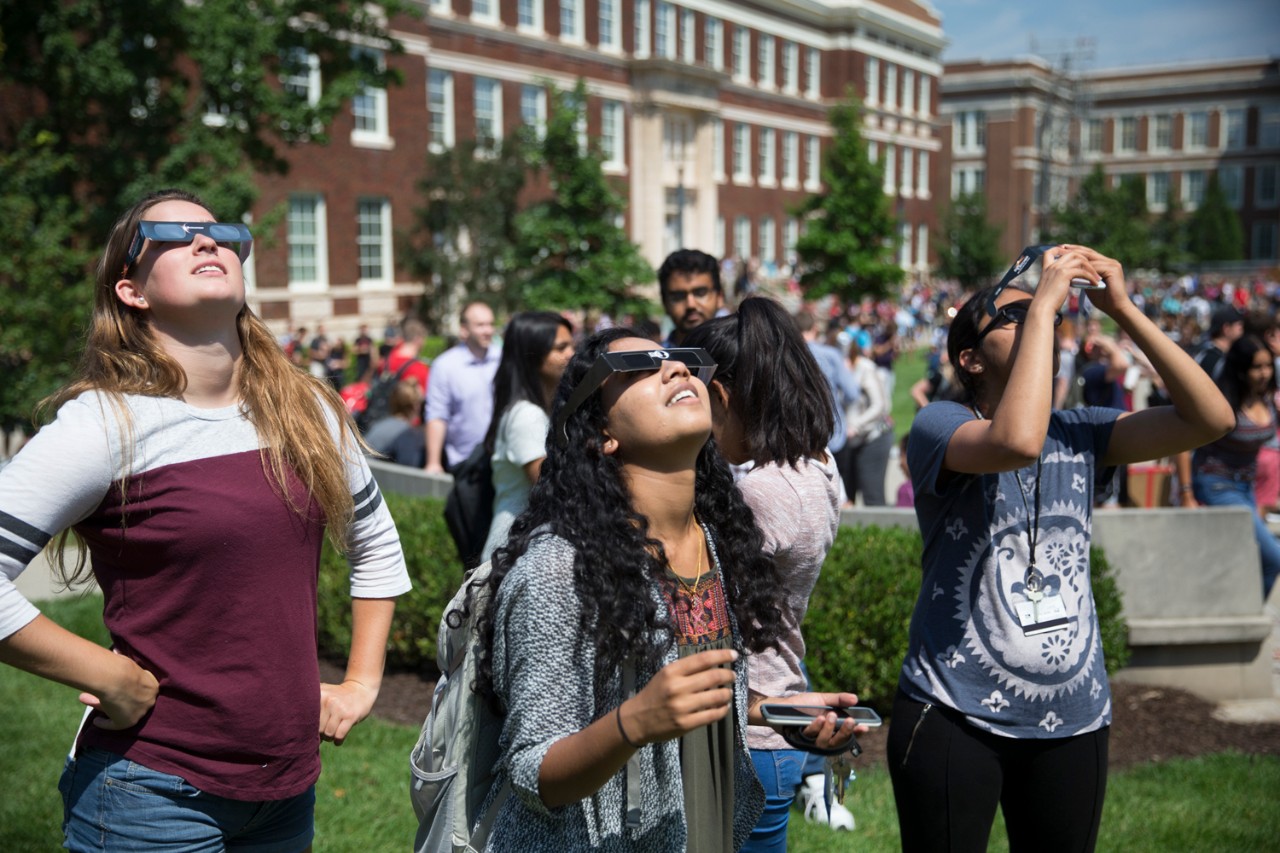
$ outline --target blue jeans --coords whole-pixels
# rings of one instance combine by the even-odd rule
[[[64,800],[64,848],[76,851],[182,851],[186,853],[300,853],[310,847],[314,833],[314,787],[288,800],[252,802],[233,800],[204,793],[181,778],[149,769],[124,757],[96,749],[88,749],[67,763],[58,786]]]
[[[749,838],[739,853],[785,853],[790,809],[802,780],[802,771],[807,753],[799,750],[762,750],[752,749],[750,752],[757,775],[764,789],[766,797],[764,810]]]
[[[1258,514],[1252,482],[1196,473],[1193,477],[1194,496],[1201,504],[1209,506],[1244,506],[1249,510],[1253,520],[1255,536],[1258,544],[1262,573],[1263,600],[1265,601],[1280,574],[1280,542],[1270,531]]]

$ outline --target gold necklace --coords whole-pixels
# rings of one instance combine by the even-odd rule
[[[699,536],[699,540],[697,551],[696,576],[692,584],[672,569],[672,573],[680,584],[692,595],[696,593],[696,589],[703,575],[703,558],[704,544],[703,537]]]

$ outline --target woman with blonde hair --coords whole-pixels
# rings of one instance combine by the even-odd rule
[[[376,699],[395,596],[410,588],[398,537],[336,392],[291,364],[246,302],[242,267],[253,239],[243,224],[217,222],[198,197],[167,189],[142,199],[116,222],[98,266],[94,312],[77,378],[42,405],[53,417],[0,475],[0,661],[78,689],[88,712],[62,777],[65,847],[76,850],[171,848],[300,851],[310,849],[320,739],[341,743]],[[11,582],[58,533],[58,562],[71,531],[81,540],[100,589],[114,653],[67,632],[43,616]],[[318,567],[325,531],[351,561],[352,645],[344,682],[321,685],[315,644]],[[83,557],[63,578],[70,584],[87,574]]]

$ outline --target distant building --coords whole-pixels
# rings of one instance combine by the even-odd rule
[[[937,103],[944,38],[936,11],[912,0],[861,2],[766,0],[748,5],[706,0],[426,0],[423,20],[393,20],[391,31],[406,46],[405,54],[385,59],[403,75],[403,86],[365,92],[334,123],[329,146],[305,146],[285,152],[292,167],[287,175],[262,177],[258,216],[281,206],[288,212],[277,243],[259,242],[254,259],[252,300],[263,317],[280,329],[325,319],[338,332],[405,312],[427,288],[396,264],[394,235],[411,227],[426,153],[474,137],[499,138],[521,124],[537,125],[546,119],[545,79],[567,89],[585,77],[590,95],[584,135],[598,142],[628,204],[624,226],[653,265],[678,246],[698,247],[717,255],[757,259],[765,271],[785,267],[802,226],[789,210],[820,185],[820,156],[830,131],[825,111],[850,88],[867,99],[866,137],[887,168],[885,186],[900,220],[901,264],[918,275],[926,272],[938,193]],[[283,82],[314,97],[321,85],[318,72]]]
[[[1209,175],[1215,171],[1231,205],[1239,212],[1245,238],[1245,257],[1254,261],[1276,260],[1280,222],[1276,176],[1280,165],[1280,59],[1262,59],[1188,63],[1063,74],[1041,59],[1034,57],[990,62],[964,61],[946,64],[941,89],[941,166],[952,196],[981,189],[986,194],[990,219],[1005,226],[1001,246],[1011,258],[1023,246],[1037,241],[1049,207],[1066,202],[1084,176],[1099,164],[1113,183],[1128,174],[1144,177],[1149,211],[1162,212],[1170,193],[1190,212],[1202,199]]]

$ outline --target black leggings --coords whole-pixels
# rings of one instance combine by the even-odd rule
[[[899,692],[895,700],[887,749],[904,853],[923,851],[985,851],[998,804],[1003,811],[1011,853],[1026,851],[1092,852],[1096,844],[1106,786],[1109,728],[1071,737],[1037,740],[1011,738],[980,731],[951,709],[912,701]]]

